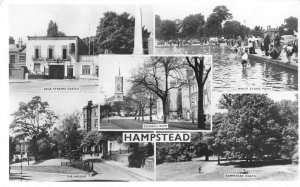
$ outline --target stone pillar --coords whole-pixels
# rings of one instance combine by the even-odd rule
[[[143,48],[142,31],[142,23],[141,12],[141,8],[137,6],[136,8],[135,6],[135,23],[134,40],[134,49],[133,54],[138,55],[142,55],[143,53]]]

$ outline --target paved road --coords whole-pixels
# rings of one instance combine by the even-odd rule
[[[107,120],[108,119],[102,119],[100,124],[100,128],[103,129],[143,129],[143,124],[162,124],[162,122],[160,121],[154,121],[151,123],[148,121],[138,121],[130,118],[126,119],[127,118],[123,118],[121,119],[110,119],[109,123]],[[146,129],[149,130],[199,130],[196,124],[193,125],[191,122],[169,122],[168,125],[168,129],[160,129],[156,128],[152,129]],[[209,122],[207,123],[206,124],[206,130],[210,130],[210,122]]]
[[[97,80],[79,80],[71,79],[73,80],[65,79],[61,80],[55,79],[33,79],[35,80],[21,81],[10,81],[10,91],[17,92],[46,92],[66,92],[65,90],[61,89],[59,90],[61,91],[53,91],[53,88],[71,88],[73,89],[68,89],[67,91],[72,93],[77,92],[82,92],[95,93],[99,92],[99,81]],[[50,87],[51,91],[48,91]],[[46,88],[47,90],[44,89]]]
[[[20,170],[11,170],[10,177],[9,175],[10,180],[17,181],[44,181],[65,182],[69,181],[86,182],[94,182],[98,181],[101,182],[101,181],[105,182],[112,181],[116,182],[139,181],[147,181],[148,179],[138,176],[131,172],[125,171],[123,169],[116,166],[111,166],[104,163],[94,163],[94,169],[97,173],[97,174],[91,177],[85,174],[81,174],[71,175],[67,174],[47,173],[41,172],[23,171],[21,177]]]

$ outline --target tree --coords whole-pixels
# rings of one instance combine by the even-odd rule
[[[220,24],[220,20],[218,19],[217,15],[213,13],[214,14],[210,14],[205,25],[205,32],[206,36],[217,36],[221,34],[222,29]]]
[[[177,38],[177,35],[179,31],[175,22],[176,21],[166,20],[162,20],[160,26],[160,32],[158,36],[161,37],[157,39],[161,39],[166,41]]]
[[[146,106],[148,102],[149,93],[146,88],[142,85],[137,84],[133,84],[130,89],[129,92],[128,96],[135,100],[137,104],[138,108],[137,106],[139,117],[138,115],[138,119],[139,121],[141,116],[142,117],[142,121],[144,121],[144,111]]]
[[[204,113],[203,104],[203,100],[204,86],[206,82],[211,69],[211,67],[210,67],[206,69],[204,63],[204,57],[186,57],[186,62],[187,66],[193,69],[198,88],[198,112],[197,116],[198,122],[198,128],[201,129],[205,129],[205,124],[206,118]]]
[[[97,131],[92,131],[86,134],[86,135],[81,142],[81,146],[84,147],[90,148],[95,146],[100,145],[100,141],[103,140],[103,135]]]
[[[16,143],[13,137],[9,136],[9,160],[10,164],[16,151]]]
[[[54,112],[50,110],[47,102],[43,102],[40,96],[34,96],[28,103],[20,102],[18,110],[12,114],[14,117],[14,119],[10,126],[15,136],[15,140],[23,141],[25,140],[29,142],[34,149],[31,149],[36,161],[37,161],[39,156],[38,141],[44,138],[49,137],[49,131],[58,118],[54,113]]]
[[[228,142],[224,133],[226,133],[226,130],[224,129],[221,130],[221,127],[223,127],[222,122],[226,119],[226,115],[217,113],[213,115],[213,125],[212,132],[208,133],[205,133],[204,140],[204,142],[208,145],[208,149],[211,150],[212,150],[213,153],[218,156],[218,165],[220,165],[220,157],[224,155],[225,150],[228,150],[227,143]]]
[[[255,26],[253,30],[251,32],[252,35],[256,37],[263,37],[264,35],[264,29],[260,26]]]
[[[51,133],[51,139],[55,144],[59,152],[63,155],[67,154],[66,153],[70,154],[72,150],[77,150],[79,146],[80,147],[81,140],[83,139],[83,135],[81,131],[79,130],[80,128],[80,113],[78,112],[73,112],[72,114],[68,115],[66,115],[62,121],[60,126],[56,127]]]
[[[66,36],[65,33],[64,33],[60,31],[58,31],[58,27],[55,21],[54,23],[51,19],[48,25],[47,34],[48,37],[57,37]]]
[[[227,7],[223,5],[219,6],[218,6],[213,9],[213,13],[209,15],[205,27],[205,29],[207,36],[217,36],[221,35],[222,31],[222,23],[227,20],[232,19],[232,15]]]
[[[157,95],[157,97],[161,99],[163,107],[163,122],[166,123],[168,114],[168,97],[170,89],[177,89],[182,86],[185,82],[180,81],[180,77],[182,77],[181,69],[183,65],[177,61],[179,60],[175,57],[150,57],[144,62],[144,66],[140,67],[132,73],[131,77],[130,82],[137,85],[140,85]],[[178,85],[173,86],[169,86],[169,82],[173,77],[179,81]]]
[[[222,5],[220,6],[218,6],[213,9],[213,13],[215,13],[216,14],[220,24],[222,24],[222,22],[227,20],[232,19],[232,15],[229,11],[229,10],[226,6]]]
[[[282,131],[288,126],[288,120],[280,115],[280,110],[276,104],[264,94],[232,94],[223,94],[219,102],[219,107],[227,109],[228,111],[224,120],[219,129],[223,133],[216,136],[227,143],[228,146],[226,151],[230,152],[231,155],[244,157],[251,162],[255,156],[258,159],[267,155],[272,159],[280,157],[280,152],[283,140]]]
[[[294,29],[296,31],[298,31],[298,18],[296,17],[291,16],[291,17],[285,19],[285,25],[284,25],[287,30],[285,34],[293,34]]]
[[[97,28],[95,39],[95,48],[97,49],[97,53],[103,54],[107,52],[107,50],[115,54],[132,54],[134,45],[134,17],[129,14],[130,13],[125,12],[119,15],[114,12],[105,12],[103,17],[100,20],[100,22]],[[150,35],[149,31],[143,27],[142,29],[144,54],[148,53],[148,39]]]
[[[204,16],[201,14],[196,14],[194,15],[192,14],[188,16],[184,18],[184,19],[182,22],[182,33],[184,37],[193,38],[201,37],[202,36],[204,32],[203,28],[205,23]]]
[[[156,39],[162,39],[161,36],[161,23],[162,21],[159,15],[155,15],[155,35]]]
[[[223,31],[223,35],[227,38],[235,38],[240,35],[241,25],[239,21],[233,20],[231,21],[226,21],[224,24]]]

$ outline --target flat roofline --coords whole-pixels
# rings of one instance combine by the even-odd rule
[[[60,36],[56,37],[42,36],[27,36],[28,40],[32,40],[43,39],[49,39],[47,40],[54,39],[67,39],[73,38],[77,38],[81,39],[77,36]]]

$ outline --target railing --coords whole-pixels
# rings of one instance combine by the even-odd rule
[[[79,61],[82,62],[95,62],[97,60],[98,56],[99,55],[79,55]]]
[[[69,57],[68,55],[66,59],[64,59],[61,57],[55,57],[51,58],[39,57],[32,56],[32,60],[35,61],[40,61],[55,62],[59,62],[70,61],[71,57],[70,59],[70,55]]]

